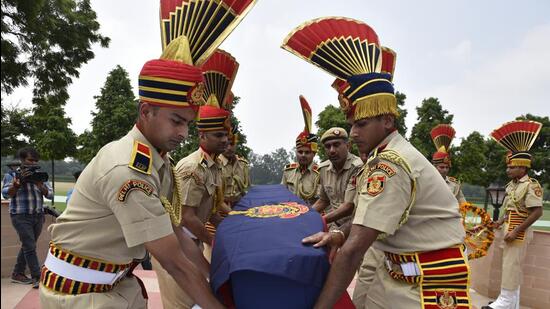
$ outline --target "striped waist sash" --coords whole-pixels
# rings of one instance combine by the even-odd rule
[[[107,292],[113,289],[127,274],[131,273],[138,263],[134,262],[127,264],[115,264],[77,255],[57,247],[51,242],[45,264],[42,268],[40,280],[44,287],[60,293],[76,295],[80,294],[96,292]]]
[[[507,223],[508,227],[507,231],[509,232],[513,231],[516,227],[520,225],[525,221],[527,216],[518,214],[516,211],[512,210],[508,210],[507,213]],[[515,240],[523,241],[525,238],[525,231],[519,232]]]
[[[393,279],[405,282],[411,284],[419,284],[422,304],[422,308],[430,309],[443,308],[459,308],[461,309],[470,308],[469,287],[469,269],[465,255],[463,244],[449,248],[425,252],[402,254],[397,254],[385,252],[385,263],[389,274]]]

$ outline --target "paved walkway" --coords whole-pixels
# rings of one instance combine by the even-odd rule
[[[40,309],[38,289],[32,289],[30,285],[23,285],[12,283],[9,278],[3,278],[1,281],[1,309],[10,309],[14,308],[19,309]],[[153,309],[158,309],[162,308],[162,302],[160,296],[159,288],[155,272],[153,271],[136,270],[135,274],[141,278],[146,286],[149,297],[148,308]],[[489,299],[479,294],[473,290],[471,290],[471,297],[474,305],[472,309],[476,309],[488,303]],[[355,278],[348,288],[348,293],[352,296],[355,285]],[[529,307],[523,307],[522,305],[521,309],[529,309]]]

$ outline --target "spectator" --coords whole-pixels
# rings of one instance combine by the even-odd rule
[[[66,203],[68,204],[70,198],[73,192],[74,188],[74,187],[68,190],[66,198]],[[73,174],[73,175],[75,179],[75,184],[78,179],[82,171],[80,170],[74,173]]]
[[[17,155],[21,161],[21,166],[17,169],[15,173],[9,171],[4,178],[4,184],[2,190],[3,198],[10,199],[9,210],[12,224],[18,235],[22,245],[17,257],[17,261],[14,268],[11,278],[12,282],[24,284],[33,284],[33,288],[38,288],[40,275],[40,267],[36,251],[36,244],[42,229],[44,221],[44,197],[53,198],[53,192],[51,186],[46,182],[37,180],[37,177],[33,177],[34,174],[45,174],[40,172],[35,172],[38,168],[39,154],[33,147],[27,147],[19,150]],[[30,270],[31,278],[29,278],[24,274],[28,265]]]

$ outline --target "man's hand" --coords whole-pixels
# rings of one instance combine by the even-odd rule
[[[517,230],[515,229],[507,233],[506,234],[504,238],[505,241],[508,242],[514,241],[517,238],[518,234]]]
[[[329,262],[333,260],[339,248],[344,244],[345,240],[342,233],[324,232],[319,232],[315,234],[307,237],[302,240],[302,244],[313,244],[313,247],[318,248],[324,246],[329,246],[330,250],[329,257]]]

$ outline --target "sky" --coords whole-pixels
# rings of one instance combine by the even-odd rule
[[[344,16],[360,20],[370,25],[378,34],[381,44],[391,48],[398,54],[394,80],[395,89],[407,95],[405,107],[408,111],[406,123],[410,131],[417,117],[415,108],[427,97],[437,97],[444,108],[454,115],[453,124],[457,132],[455,144],[475,130],[486,136],[501,124],[528,112],[541,116],[550,116],[550,1],[538,0],[520,1],[434,1],[270,0],[258,0],[256,5],[220,47],[233,55],[241,65],[232,89],[241,99],[234,112],[239,119],[253,151],[261,154],[270,152],[280,147],[291,149],[298,134],[304,127],[298,97],[302,94],[308,99],[315,117],[329,104],[338,106],[337,94],[330,86],[333,79],[330,75],[280,48],[283,39],[296,27],[306,21],[323,16]],[[159,58],[161,51],[159,17],[159,0],[128,1],[92,0],[92,8],[97,12],[102,34],[112,39],[109,48],[94,47],[95,58],[80,68],[80,75],[69,88],[70,98],[66,106],[66,115],[72,119],[72,129],[78,134],[89,128],[95,106],[94,96],[98,96],[109,72],[119,64],[128,71],[137,98],[137,77],[142,66],[147,60]],[[32,92],[31,88],[19,88],[3,102],[21,107],[31,107]]]

